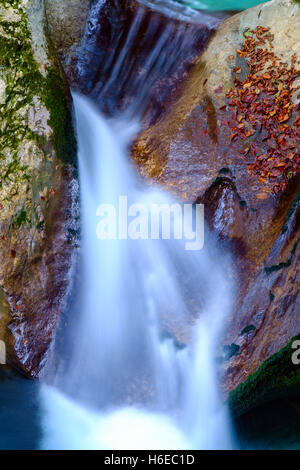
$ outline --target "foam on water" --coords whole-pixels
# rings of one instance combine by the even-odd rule
[[[45,386],[42,392],[43,402],[47,404],[44,410],[43,421],[45,432],[42,443],[42,449],[101,450],[136,450],[151,449],[180,450],[189,449],[191,445],[172,419],[163,414],[151,413],[142,409],[131,407],[122,408],[109,413],[101,413],[81,406],[54,389]]]

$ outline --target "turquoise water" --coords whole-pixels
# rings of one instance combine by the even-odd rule
[[[258,0],[178,0],[182,3],[197,9],[221,10],[241,10],[249,8],[265,2]]]
[[[0,366],[0,450],[29,450],[38,448],[41,435],[38,388],[38,384],[21,376],[8,368]]]

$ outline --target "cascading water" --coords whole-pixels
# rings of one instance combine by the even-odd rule
[[[41,448],[156,449],[223,449],[232,447],[229,419],[218,395],[215,362],[216,350],[223,317],[227,314],[230,304],[229,286],[216,259],[217,251],[213,243],[206,239],[204,249],[200,251],[186,251],[183,240],[152,239],[113,239],[99,240],[96,233],[100,204],[112,204],[117,210],[119,228],[125,224],[120,207],[120,197],[127,196],[127,204],[142,204],[150,209],[152,204],[172,204],[171,198],[159,190],[146,186],[139,179],[127,156],[127,148],[137,129],[136,124],[127,120],[110,121],[102,117],[87,98],[74,95],[79,147],[79,159],[82,205],[82,260],[79,304],[80,314],[72,332],[72,348],[67,363],[59,366],[54,386],[42,386],[44,436]]]
[[[56,373],[46,380],[52,385],[43,385],[41,391],[44,433],[41,448],[64,449],[219,449],[232,447],[229,419],[218,393],[215,361],[223,319],[230,310],[230,288],[220,261],[226,259],[219,252],[215,243],[207,235],[203,250],[187,250],[185,240],[166,236],[163,227],[159,232],[151,233],[149,214],[153,214],[153,205],[182,208],[178,202],[141,179],[130,161],[128,149],[139,129],[139,120],[145,121],[145,114],[153,118],[161,108],[178,76],[191,64],[196,53],[203,48],[217,20],[205,15],[207,25],[203,23],[203,16],[189,12],[181,24],[170,12],[170,19],[157,10],[153,1],[143,1],[134,14],[121,15],[119,2],[113,2],[110,44],[100,41],[103,22],[96,16],[103,13],[103,3],[95,0],[92,5],[85,38],[90,64],[84,58],[78,69],[86,76],[84,91],[90,94],[97,105],[80,95],[74,94],[79,154],[82,219],[82,256],[77,283],[77,290],[67,320],[68,326],[58,333],[53,360],[48,369],[57,364]],[[110,237],[99,236],[99,223],[108,209],[116,216],[115,225],[106,227]],[[181,227],[182,217],[175,210],[172,220],[172,234]],[[134,222],[139,230],[127,238],[132,220],[138,215]],[[119,118],[109,119],[100,114],[99,107],[110,115],[121,114]],[[174,2],[163,0],[164,8]],[[146,237],[141,227],[152,234]]]

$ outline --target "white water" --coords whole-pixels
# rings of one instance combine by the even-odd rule
[[[113,203],[117,207],[119,195],[127,195],[129,203],[171,202],[170,197],[157,189],[145,186],[129,162],[127,147],[138,129],[135,124],[126,120],[106,121],[86,98],[74,96],[78,134],[83,236],[81,281],[79,302],[80,316],[69,320],[72,325],[72,348],[67,359],[68,367],[60,365],[53,388],[45,385],[41,389],[44,436],[40,447],[44,449],[227,449],[232,447],[230,425],[226,409],[220,401],[217,386],[215,362],[217,343],[223,320],[230,310],[230,289],[219,266],[216,248],[209,240],[205,240],[205,249],[199,252],[187,252],[181,240],[99,240],[96,236],[97,217],[96,210],[100,203]],[[180,340],[187,340],[188,347],[177,347]]]

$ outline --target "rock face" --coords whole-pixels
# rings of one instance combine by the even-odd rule
[[[40,373],[55,331],[57,319],[63,310],[70,287],[70,274],[74,264],[77,240],[76,225],[78,187],[76,169],[76,144],[73,132],[70,100],[60,67],[47,35],[43,0],[15,0],[10,2],[2,2],[0,6],[0,146],[0,260],[0,334],[7,344],[7,362],[35,378]]]
[[[249,174],[248,168],[251,158],[241,154],[241,143],[233,137],[230,124],[225,124],[231,119],[226,96],[229,89],[235,86],[233,68],[237,70],[244,81],[248,74],[245,59],[236,52],[241,49],[249,30],[253,30],[260,26],[270,29],[273,39],[273,53],[289,65],[293,52],[300,59],[299,31],[300,27],[300,6],[288,0],[274,0],[227,19],[220,27],[203,54],[199,56],[186,81],[181,95],[158,121],[141,133],[132,150],[132,155],[144,176],[153,180],[185,201],[194,202],[203,202],[205,206],[207,225],[217,234],[227,250],[231,250],[236,267],[235,280],[237,293],[235,307],[225,329],[229,332],[224,339],[224,346],[233,345],[238,353],[225,363],[224,389],[227,393],[241,383],[267,359],[286,345],[300,330],[299,257],[300,218],[299,197],[299,175],[290,177],[286,188],[276,194],[264,191],[265,182]],[[263,137],[258,131],[243,142],[247,148],[254,142],[258,145],[264,145]],[[299,158],[299,140],[295,149]],[[299,108],[295,108],[293,114],[299,113]]]
[[[58,0],[45,0],[46,12],[47,20],[52,41],[54,45],[67,76],[72,76],[72,70],[77,59],[80,43],[83,35],[89,8],[89,0],[66,0],[62,1]]]
[[[47,14],[53,38],[58,49],[69,84],[96,99],[104,112],[114,115],[125,109],[141,95],[147,108],[139,110],[143,117],[144,129],[132,149],[132,155],[140,170],[141,174],[159,184],[185,201],[205,203],[207,226],[218,235],[225,250],[231,251],[235,266],[236,302],[224,328],[228,333],[223,341],[225,355],[223,388],[226,394],[249,378],[250,388],[239,388],[232,401],[239,410],[247,410],[240,404],[258,382],[261,392],[253,399],[246,398],[250,406],[255,406],[255,400],[261,402],[265,372],[274,371],[279,374],[277,359],[288,361],[290,339],[300,331],[299,297],[299,175],[289,177],[287,186],[274,195],[265,190],[266,183],[248,172],[251,155],[241,152],[241,142],[232,135],[231,113],[228,108],[227,91],[235,85],[235,77],[245,80],[249,71],[244,57],[238,53],[250,31],[260,26],[271,29],[273,53],[289,66],[293,52],[300,59],[299,39],[300,7],[290,0],[275,0],[227,19],[215,33],[220,19],[197,13],[191,16],[180,8],[175,15],[164,9],[164,0],[157,4],[150,0],[92,0],[85,30],[84,23],[88,2],[47,0]],[[300,383],[299,370],[289,363],[287,376],[274,385],[274,389],[284,382]],[[257,132],[243,142],[244,150],[254,143],[265,148],[265,136]],[[272,397],[272,380],[266,396]],[[44,128],[47,120],[41,119]]]
[[[81,45],[77,50],[77,59],[73,61],[71,67],[64,68],[71,87],[91,96],[105,113],[113,115],[131,108],[135,116],[143,114],[145,122],[152,122],[167,109],[170,103],[179,93],[187,73],[197,56],[201,53],[220,22],[227,14],[219,14],[211,15],[186,9],[180,5],[174,4],[175,10],[168,8],[168,1],[118,0],[94,0],[91,4]]]

